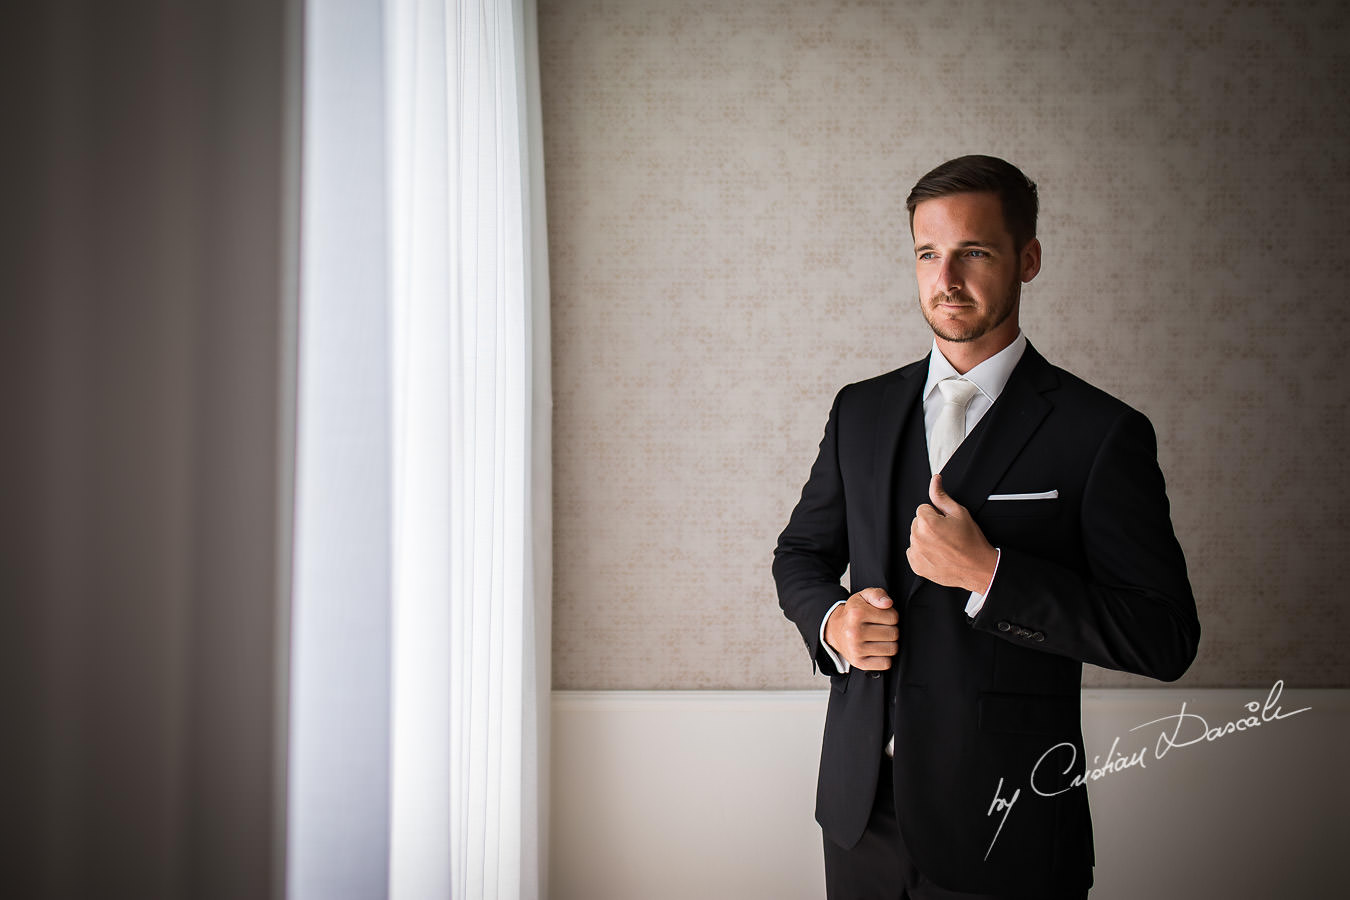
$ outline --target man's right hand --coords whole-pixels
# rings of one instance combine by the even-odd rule
[[[898,653],[899,617],[891,599],[882,588],[867,588],[848,597],[845,604],[834,609],[826,623],[825,638],[830,647],[852,666],[866,670],[885,670],[892,666],[892,658]]]

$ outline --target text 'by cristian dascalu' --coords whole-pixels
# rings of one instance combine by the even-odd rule
[[[1153,747],[1146,745],[1127,755],[1118,753],[1119,737],[1115,738],[1104,760],[1099,756],[1093,758],[1093,767],[1073,777],[1068,786],[1047,790],[1038,785],[1038,772],[1052,773],[1057,776],[1067,775],[1077,764],[1077,749],[1072,742],[1060,742],[1045,751],[1030,771],[1029,786],[1034,795],[1052,797],[1129,768],[1147,768],[1147,758],[1161,759],[1172,750],[1215,741],[1238,732],[1246,731],[1308,711],[1310,706],[1284,713],[1279,704],[1284,684],[1282,680],[1276,680],[1264,703],[1254,700],[1244,704],[1249,715],[1212,727],[1203,716],[1187,710],[1187,703],[1183,700],[1179,713],[1146,722],[1131,728],[1131,733],[1157,724],[1163,727]],[[1003,796],[1004,779],[1000,777],[986,816],[1003,813],[985,856],[986,861],[1011,811],[1021,795],[1021,788],[1015,789],[1010,796]]]

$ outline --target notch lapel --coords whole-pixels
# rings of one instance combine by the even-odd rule
[[[984,505],[993,488],[1023,449],[1054,405],[1042,395],[1058,384],[1053,369],[1029,343],[998,399],[942,468],[944,490],[975,516]],[[907,602],[927,580],[917,577],[912,579],[907,596]]]
[[[877,559],[882,560],[888,583],[886,587],[895,598],[902,582],[896,577],[906,568],[903,564],[903,548],[908,546],[907,538],[896,551],[895,539],[897,511],[894,506],[896,472],[900,464],[900,444],[911,408],[919,401],[919,394],[927,377],[928,355],[923,359],[901,368],[883,393],[882,408],[876,412],[879,418],[874,453],[873,470],[876,474],[877,523],[876,544]],[[900,563],[893,562],[898,555],[902,558]]]
[[[973,432],[946,464],[942,473],[945,490],[974,515],[980,510],[999,481],[1054,406],[1043,394],[1056,386],[1057,380],[1052,369],[1029,342],[1004,390]]]

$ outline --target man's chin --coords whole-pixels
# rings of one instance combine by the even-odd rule
[[[940,338],[949,343],[965,343],[973,341],[981,335],[969,334],[958,334],[944,333],[940,331],[934,330],[934,333]]]
[[[961,329],[955,329],[930,322],[930,327],[935,335],[945,341],[952,343],[964,343],[976,340],[987,333],[987,329],[982,330],[976,327]]]

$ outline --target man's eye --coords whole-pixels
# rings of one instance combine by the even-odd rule
[[[919,254],[918,259],[922,260],[926,260],[933,259],[935,255],[932,251],[927,251]]]
[[[970,256],[976,258],[983,258],[989,255],[986,251],[980,250],[972,250],[968,252]]]

